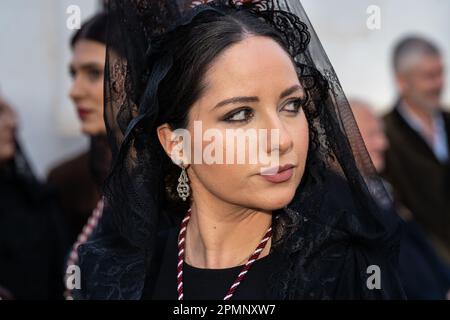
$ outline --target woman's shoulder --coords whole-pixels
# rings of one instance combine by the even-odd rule
[[[295,236],[298,240],[287,245],[287,249],[293,262],[289,265],[288,255],[284,255],[279,262],[279,273],[290,271],[291,275],[290,282],[293,287],[293,299],[404,299],[404,293],[398,276],[397,263],[398,252],[395,241],[374,246],[351,236],[347,231],[335,228],[314,219],[306,219]]]
[[[399,231],[401,227],[401,220],[395,211],[386,191],[382,189],[384,203],[381,203],[374,191],[369,189],[372,187],[370,183],[358,183],[355,185],[362,185],[366,188],[357,188],[353,186],[352,182],[336,173],[330,171],[325,175],[322,190],[318,190],[320,197],[318,206],[312,210],[306,210],[305,216],[316,233],[322,230],[327,233],[334,242],[337,240],[343,241],[350,245],[363,245],[375,248],[386,248],[399,241]],[[375,184],[380,188],[384,188],[382,183]]]
[[[282,268],[296,270],[293,283],[298,283],[296,289],[302,298],[317,299],[352,299],[365,298],[363,299],[400,298],[404,297],[397,273],[397,263],[399,247],[399,231],[400,223],[394,212],[383,212],[372,199],[361,197],[362,190],[354,190],[345,179],[336,174],[326,176],[320,190],[315,190],[312,198],[302,199],[303,203],[296,207],[296,210],[289,214],[297,214],[298,222],[294,230],[284,245],[286,253],[295,256],[293,263]],[[377,280],[379,275],[381,282],[381,289],[377,289],[378,285],[372,290],[371,280]]]

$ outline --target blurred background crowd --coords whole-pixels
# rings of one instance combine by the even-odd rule
[[[106,48],[106,16],[103,1],[87,0],[3,0],[0,4],[0,299],[59,299],[70,298],[63,281],[67,264],[76,264],[76,246],[85,241],[101,217],[101,188],[111,162],[103,116],[103,72]],[[403,222],[400,247],[399,273],[409,299],[450,299],[450,112],[449,74],[446,70],[450,62],[450,2],[435,0],[340,0],[302,0],[303,4],[340,78],[372,161],[392,195],[397,211]],[[82,22],[81,28],[73,30],[66,25],[74,4],[78,8]],[[366,23],[371,19],[379,24]]]

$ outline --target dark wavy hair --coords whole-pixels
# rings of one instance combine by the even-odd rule
[[[213,11],[206,11],[197,15],[189,25],[182,26],[175,31],[162,43],[163,47],[173,52],[173,66],[159,85],[158,94],[158,99],[161,107],[161,111],[156,124],[169,123],[173,129],[186,127],[187,121],[187,114],[189,109],[200,96],[205,88],[204,77],[206,72],[220,54],[228,48],[249,36],[261,36],[270,38],[276,42],[289,54],[288,50],[280,34],[266,23],[246,11],[227,10],[224,14]]]

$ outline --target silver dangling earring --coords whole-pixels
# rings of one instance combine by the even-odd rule
[[[188,183],[189,181],[186,171],[186,170],[182,163],[181,162],[182,170],[182,171],[178,180],[179,184],[178,182],[177,190],[179,197],[183,199],[183,201],[186,201],[190,194],[190,188]]]

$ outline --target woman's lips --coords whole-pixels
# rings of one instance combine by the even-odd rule
[[[79,118],[83,120],[84,119],[92,112],[86,109],[81,108],[77,108],[77,111]]]
[[[261,173],[261,176],[268,181],[274,183],[281,183],[287,181],[291,178],[293,174],[293,170],[294,166],[290,164],[282,166],[280,166],[278,170],[276,172],[278,173],[272,174],[265,174]]]

